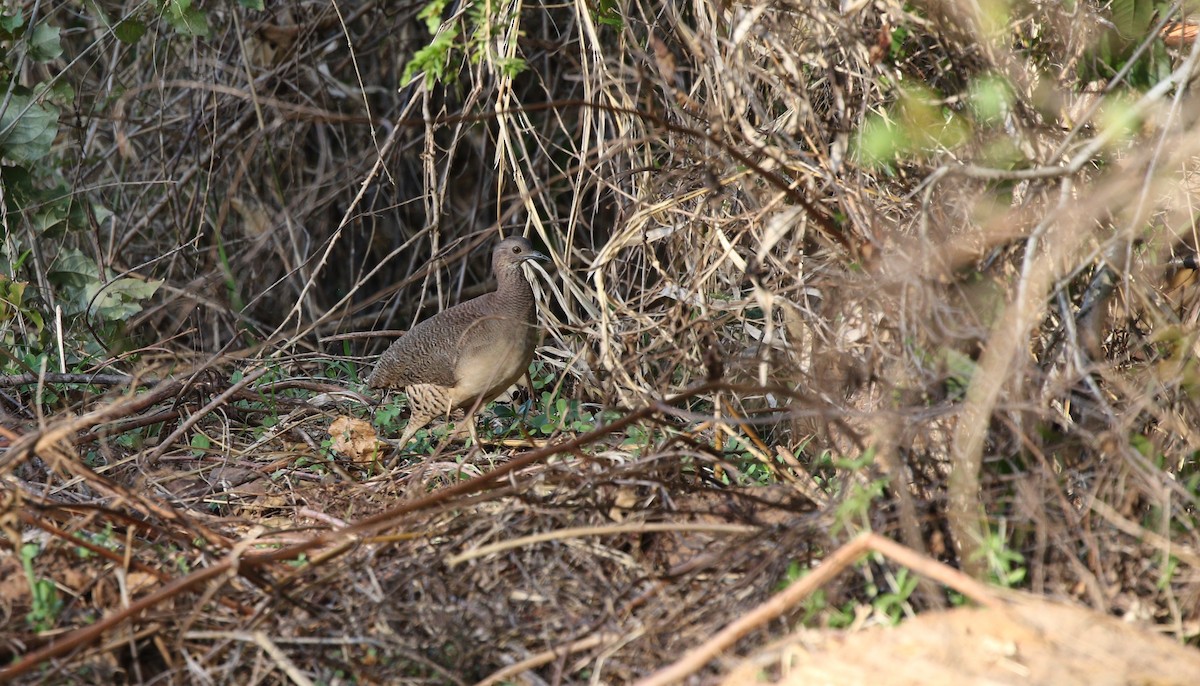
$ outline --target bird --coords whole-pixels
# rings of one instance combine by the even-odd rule
[[[473,413],[508,388],[527,372],[540,338],[533,291],[522,271],[522,264],[531,260],[549,260],[523,237],[512,236],[497,242],[492,253],[492,268],[498,289],[447,309],[420,322],[385,350],[368,378],[368,386],[373,389],[402,389],[407,396],[410,408],[410,419],[397,445],[403,449],[418,431],[439,415],[447,415],[454,409],[465,408],[467,425],[474,440]]]

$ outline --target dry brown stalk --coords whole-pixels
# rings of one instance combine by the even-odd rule
[[[691,523],[667,523],[640,522],[636,523],[594,527],[581,527],[541,533],[536,535],[499,542],[451,556],[446,558],[445,563],[450,567],[475,559],[507,550],[549,541],[563,540],[593,536],[606,536],[622,534],[676,531],[681,532],[708,532],[732,534],[753,534],[761,531],[757,527],[731,524]]]
[[[169,398],[175,397],[185,385],[181,381],[163,383],[140,395],[112,402],[85,414],[53,423],[43,430],[27,434],[12,445],[0,459],[0,470],[10,469],[32,455],[62,441],[70,441],[76,433],[115,419],[132,415]]]
[[[612,642],[621,637],[614,634],[597,634],[549,649],[533,655],[512,665],[496,671],[477,683],[476,686],[491,686],[505,682],[524,673],[551,662],[562,659],[568,655],[586,650]]]
[[[270,370],[266,366],[261,368],[248,370],[244,377],[214,398],[183,422],[152,451],[145,458],[147,465],[153,466],[163,454],[173,446],[175,442],[191,429],[198,422],[206,415],[235,397],[239,392],[264,375]]]

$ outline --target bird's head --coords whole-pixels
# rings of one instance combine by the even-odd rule
[[[518,270],[522,263],[529,260],[549,261],[546,256],[533,248],[528,240],[519,236],[512,236],[501,241],[494,247],[493,258],[494,268],[497,274],[513,270]]]

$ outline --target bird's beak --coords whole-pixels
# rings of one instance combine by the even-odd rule
[[[535,250],[531,250],[523,256],[522,261],[537,260],[546,262],[550,261],[547,256],[540,252]]]

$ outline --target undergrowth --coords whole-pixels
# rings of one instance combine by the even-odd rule
[[[424,679],[441,683],[517,679],[504,670],[527,659],[536,678],[626,683],[645,676],[813,570],[861,532],[876,532],[971,578],[1151,624],[1184,645],[1200,642],[1200,454],[1197,361],[1195,64],[1179,5],[1161,2],[825,3],[420,3],[98,3],[7,3],[0,16],[0,519],[5,620],[0,676],[186,682],[198,670],[215,683]],[[403,431],[406,399],[365,389],[364,378],[396,330],[490,288],[487,254],[496,237],[525,233],[553,262],[531,270],[544,337],[527,387],[477,413],[478,446],[437,423],[400,448],[379,442]],[[868,555],[752,639],[757,644],[797,626],[859,629],[976,601],[882,555]]]

